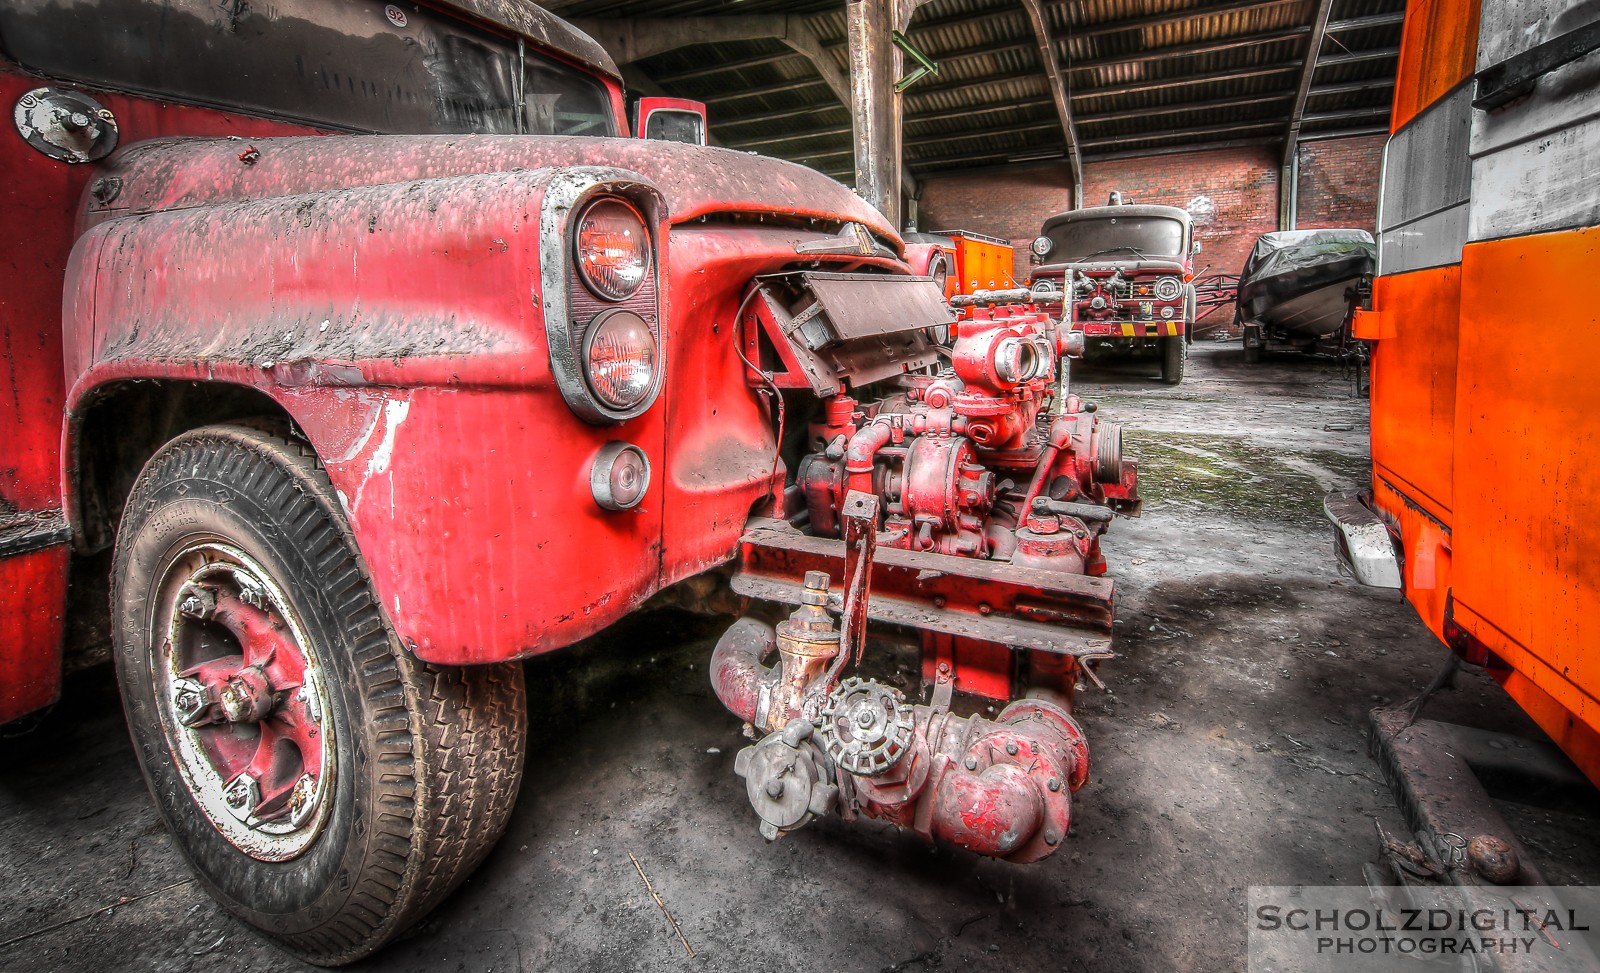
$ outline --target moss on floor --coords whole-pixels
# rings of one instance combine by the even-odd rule
[[[1245,437],[1199,435],[1124,429],[1124,454],[1139,461],[1140,494],[1147,505],[1170,504],[1220,512],[1245,519],[1262,518],[1281,523],[1315,527],[1323,522],[1323,498],[1330,489],[1360,488],[1368,479],[1367,457],[1330,450],[1287,450],[1260,446]]]

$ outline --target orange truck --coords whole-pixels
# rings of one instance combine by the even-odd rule
[[[917,272],[933,277],[944,286],[947,298],[957,295],[1014,288],[1018,286],[1014,278],[1015,252],[1013,245],[1005,240],[966,230],[943,230],[932,233],[912,233],[907,235],[907,261]]]
[[[1014,277],[1015,267],[1014,247],[1009,241],[966,230],[936,230],[936,235],[950,238],[954,242],[956,275],[959,282],[958,292],[968,294],[979,291],[1012,288],[1018,286]]]
[[[1371,486],[1363,495],[1333,495],[1326,501],[1343,561],[1365,583],[1400,588],[1431,630],[1467,662],[1483,666],[1592,781],[1600,782],[1600,459],[1600,384],[1594,377],[1600,313],[1588,290],[1600,263],[1600,14],[1591,6],[1560,0],[1412,0],[1406,17],[1378,217],[1379,263],[1371,310],[1358,314],[1354,334],[1372,343]]]

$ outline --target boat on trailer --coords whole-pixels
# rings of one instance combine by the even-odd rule
[[[1255,325],[1260,341],[1296,345],[1310,351],[1318,342],[1337,334],[1347,323],[1363,282],[1375,272],[1376,246],[1372,234],[1360,229],[1319,229],[1265,233],[1257,240],[1242,271],[1238,289],[1238,321],[1246,326],[1248,349],[1251,325]]]

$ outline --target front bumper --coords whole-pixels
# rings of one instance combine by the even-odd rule
[[[1159,320],[1155,321],[1141,320],[1132,322],[1104,321],[1082,321],[1078,325],[1087,337],[1170,337],[1182,335],[1185,331],[1184,321]]]
[[[1323,510],[1335,529],[1336,551],[1342,566],[1365,586],[1397,589],[1402,587],[1400,564],[1391,535],[1387,527],[1357,494],[1331,493],[1325,499]]]

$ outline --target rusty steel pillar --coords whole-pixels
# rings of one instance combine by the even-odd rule
[[[894,88],[900,72],[900,54],[893,41],[898,5],[895,0],[847,0],[847,28],[856,191],[898,229],[901,215],[901,102]]]

